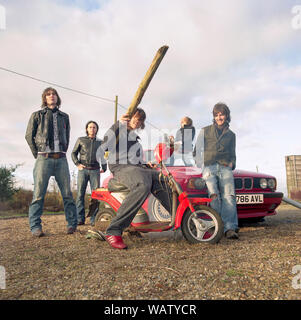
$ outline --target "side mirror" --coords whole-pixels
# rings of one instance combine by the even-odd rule
[[[173,153],[174,149],[170,147],[169,147],[164,143],[158,143],[155,149],[154,154],[155,157],[158,163],[163,162],[161,161],[166,161]]]

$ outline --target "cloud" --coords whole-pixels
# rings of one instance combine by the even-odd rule
[[[7,29],[0,32],[0,56],[1,66],[38,78],[113,100],[118,95],[119,103],[127,107],[131,101],[158,48],[167,43],[169,48],[143,99],[141,106],[145,108],[149,122],[158,128],[168,131],[176,130],[183,115],[191,116],[197,129],[212,122],[211,110],[214,104],[221,100],[229,104],[232,114],[232,127],[238,137],[238,162],[241,168],[254,166],[254,161],[273,158],[276,163],[281,163],[283,155],[289,152],[300,152],[297,135],[300,95],[301,66],[294,52],[300,52],[300,34],[291,28],[293,1],[276,1],[264,3],[257,1],[216,1],[204,2],[192,0],[153,0],[69,1],[29,0],[21,2],[0,0],[7,12]],[[26,126],[31,113],[39,108],[42,90],[48,85],[5,72],[0,70],[1,121],[0,152],[7,155],[1,163],[19,163],[20,156],[26,163],[26,169],[31,174],[34,161],[24,138]],[[85,122],[94,118],[103,129],[108,128],[114,120],[114,103],[78,94],[58,88],[63,102],[62,109],[70,115],[71,123],[70,149],[78,136],[83,135]],[[282,164],[273,168],[271,163],[272,172],[280,172],[281,176],[285,174]],[[119,107],[119,115],[125,110]],[[147,130],[154,129],[148,125]]]

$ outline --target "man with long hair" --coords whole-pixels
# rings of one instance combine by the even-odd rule
[[[90,183],[91,190],[99,189],[100,183],[100,173],[106,171],[107,165],[103,158],[101,166],[98,162],[96,158],[96,153],[102,141],[96,137],[99,129],[98,124],[94,121],[90,120],[92,121],[88,121],[85,127],[86,131],[86,136],[79,137],[76,142],[72,152],[72,159],[74,163],[78,168],[77,185],[77,196],[76,200],[78,225],[85,225],[85,195],[88,182]],[[95,220],[95,213],[90,218],[90,224],[94,226]]]
[[[114,180],[126,187],[129,191],[118,210],[116,216],[112,220],[104,235],[105,239],[113,248],[122,249],[126,249],[127,245],[123,242],[122,233],[130,224],[148,196],[151,193],[159,200],[166,210],[170,211],[169,192],[161,186],[159,172],[153,169],[154,166],[150,163],[146,164],[143,160],[143,151],[142,146],[139,141],[140,137],[134,132],[145,127],[146,114],[143,109],[137,108],[135,113],[131,118],[126,114],[109,129],[104,136],[103,142],[97,152],[97,155],[101,162],[100,156],[104,154],[105,151],[109,151],[109,155],[108,162],[110,171],[113,172]]]
[[[203,178],[206,182],[209,195],[212,201],[209,205],[220,214],[224,224],[224,230],[226,238],[231,239],[238,239],[238,224],[236,202],[234,179],[232,170],[236,168],[236,136],[229,128],[229,124],[231,120],[229,107],[225,104],[220,102],[213,107],[213,124],[203,128],[200,132],[197,139],[194,152],[195,160],[198,167],[202,168],[202,172]]]
[[[70,127],[69,116],[60,110],[61,100],[57,92],[54,88],[49,87],[44,90],[42,96],[42,104],[41,109],[32,114],[28,123],[25,138],[36,160],[33,172],[34,182],[34,187],[33,198],[29,208],[29,223],[32,234],[37,237],[43,236],[41,221],[41,216],[43,212],[44,200],[50,176],[54,176],[63,198],[64,208],[67,224],[67,233],[72,234],[76,230],[77,224],[77,219],[76,208],[71,191],[70,184],[70,175],[66,155],[69,143]]]

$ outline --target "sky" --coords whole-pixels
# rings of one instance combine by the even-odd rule
[[[62,100],[61,110],[69,114],[71,125],[71,138],[67,156],[71,173],[77,172],[70,155],[77,138],[84,135],[86,121],[95,120],[100,126],[99,139],[114,121],[114,99],[118,96],[118,117],[125,112],[158,49],[164,45],[170,46],[149,86],[140,105],[147,113],[147,125],[141,135],[144,148],[152,148],[163,133],[174,134],[179,127],[181,118],[185,116],[191,117],[197,130],[212,123],[212,109],[215,103],[222,101],[228,105],[231,111],[230,127],[236,134],[237,169],[257,171],[275,176],[278,182],[278,190],[287,193],[286,184],[285,155],[301,155],[301,133],[300,129],[301,109],[301,0],[215,0],[211,1],[189,0],[61,0],[0,0],[0,150],[1,154],[0,165],[10,165],[23,164],[16,170],[16,179],[21,187],[32,188],[32,172],[35,161],[24,138],[28,121],[32,112],[40,109],[42,91],[51,84],[57,89]],[[45,81],[39,81],[3,70],[9,70]],[[60,87],[71,88],[97,97],[81,94]]]

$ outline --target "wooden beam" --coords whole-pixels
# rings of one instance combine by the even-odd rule
[[[162,60],[169,47],[167,46],[162,46],[157,52],[149,68],[140,84],[132,101],[127,111],[127,115],[128,113],[131,118],[134,115],[138,105],[139,105],[143,97],[146,90]]]

